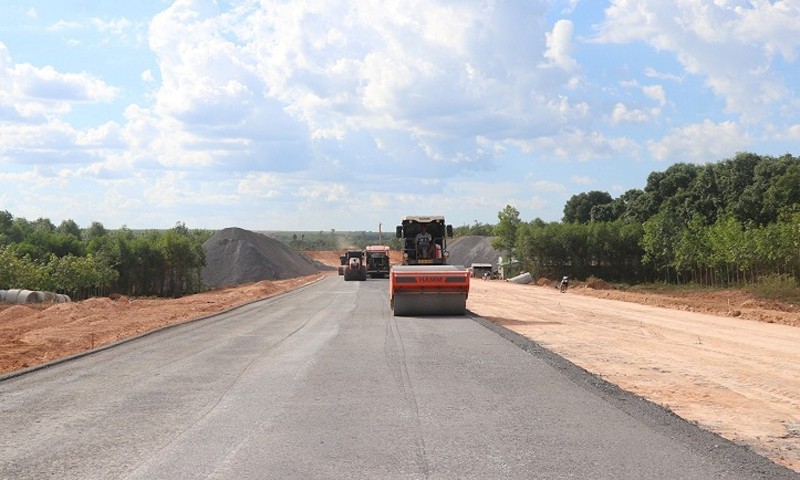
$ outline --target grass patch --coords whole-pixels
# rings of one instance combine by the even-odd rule
[[[687,293],[706,293],[722,292],[730,290],[740,290],[748,293],[757,298],[796,304],[800,304],[800,287],[793,275],[783,274],[772,274],[758,278],[757,282],[736,286],[726,287],[702,285],[691,283],[677,285],[663,282],[659,282],[626,286],[619,289],[637,293],[642,293],[668,295],[679,295]]]
[[[677,284],[673,284],[662,282],[654,282],[656,283],[638,284],[629,286],[627,290],[632,292],[671,295],[677,295],[682,293],[705,292],[714,292],[728,290],[728,288],[715,286],[701,285],[693,283]]]
[[[755,296],[766,299],[786,301],[795,303],[800,302],[800,289],[794,277],[787,274],[772,274],[759,278],[755,284],[748,285],[743,289]]]

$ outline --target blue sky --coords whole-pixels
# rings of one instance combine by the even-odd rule
[[[508,1],[380,0],[277,1],[147,0],[135,2],[58,0],[3,0],[0,11],[0,209],[28,219],[73,220],[84,227],[97,220],[109,228],[169,228],[181,221],[191,228],[239,227],[256,230],[363,230],[392,229],[405,214],[444,214],[451,224],[494,223],[507,203],[517,208],[522,219],[560,220],[566,200],[578,193],[599,189],[616,197],[633,188],[644,188],[648,175],[678,162],[707,163],[727,159],[744,150],[763,155],[800,154],[800,2],[787,1],[535,0]]]

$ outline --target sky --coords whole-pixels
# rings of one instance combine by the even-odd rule
[[[648,175],[680,162],[702,164],[721,161],[746,151],[768,156],[800,155],[800,0],[507,0],[240,0],[136,0],[1,0],[0,5],[0,210],[27,219],[74,220],[81,228],[100,221],[106,228],[159,229],[182,223],[193,229],[392,231],[404,215],[443,215],[454,226],[496,222],[505,205],[516,207],[522,220],[561,221],[564,205],[573,195],[598,189],[615,197],[646,184]]]

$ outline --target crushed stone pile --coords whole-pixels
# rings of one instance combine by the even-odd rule
[[[491,244],[494,237],[478,236],[473,235],[454,238],[447,243],[447,248],[449,255],[448,263],[455,265],[463,265],[468,267],[475,263],[491,263],[493,268],[496,269],[498,264],[498,259],[502,256],[502,252],[494,249]]]
[[[225,228],[217,232],[203,244],[206,256],[206,264],[201,273],[203,283],[212,288],[236,285],[265,280],[281,280],[308,275],[332,268],[314,260],[299,252],[291,250],[281,242],[262,234],[239,228]]]

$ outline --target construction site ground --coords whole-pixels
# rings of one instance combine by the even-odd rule
[[[529,338],[601,378],[645,398],[702,427],[746,446],[782,465],[800,472],[800,362],[800,311],[792,304],[760,301],[741,291],[706,292],[672,296],[592,289],[578,284],[562,295],[551,284],[537,285],[473,279],[467,306],[470,311]],[[194,319],[301,286],[331,273],[327,272],[286,280],[258,282],[215,290],[178,299],[134,298],[119,296],[52,305],[0,305],[0,375],[8,374],[169,325]],[[305,252],[309,257],[332,266],[339,265],[339,252]]]

